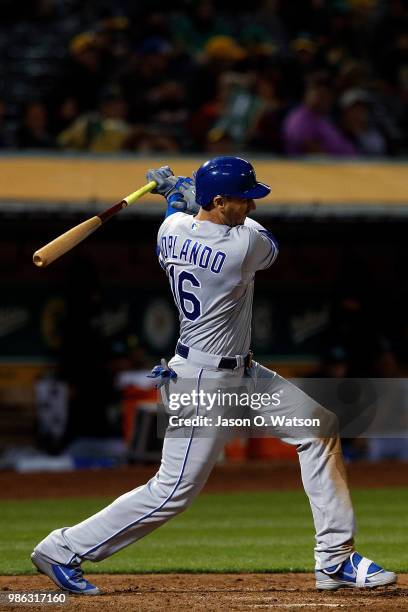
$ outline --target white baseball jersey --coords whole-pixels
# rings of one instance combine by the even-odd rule
[[[247,218],[245,224],[234,227],[196,220],[193,216],[180,212],[167,216],[158,231],[158,253],[160,264],[166,271],[180,318],[180,342],[192,348],[216,355],[231,356],[246,354],[250,348],[252,307],[255,271],[268,268],[275,260],[278,252],[277,244],[272,235],[253,219]]]

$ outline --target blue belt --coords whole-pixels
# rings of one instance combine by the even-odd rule
[[[223,369],[233,369],[239,367],[236,357],[222,357],[218,365],[218,368]],[[176,348],[176,353],[183,358],[188,359],[190,348],[182,343],[178,342]],[[244,360],[244,367],[251,367],[253,355],[252,351],[249,351]]]

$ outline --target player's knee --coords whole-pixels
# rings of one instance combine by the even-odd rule
[[[197,483],[187,481],[183,481],[180,485],[178,490],[176,494],[181,510],[179,511],[184,511],[189,507],[196,497],[201,489],[201,486]]]
[[[196,496],[197,494],[197,487],[196,483],[183,482],[183,479],[179,482],[175,481],[162,482],[156,478],[151,481],[151,489],[153,490],[159,504],[168,505],[170,502],[174,514],[182,512],[188,508]]]
[[[191,505],[194,498],[184,497],[177,501],[177,507],[176,511],[178,515],[179,514],[187,510]]]
[[[319,405],[315,405],[311,418],[314,427],[307,431],[312,434],[312,437],[322,438],[331,437],[336,437],[339,432],[339,422],[337,416],[331,411]],[[314,425],[316,423],[316,428]]]
[[[322,414],[321,421],[321,425],[322,435],[325,437],[337,437],[339,434],[339,421],[335,413],[324,408],[324,413]]]

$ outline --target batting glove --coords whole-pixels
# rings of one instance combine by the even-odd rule
[[[155,378],[159,378],[156,384],[156,388],[158,389],[165,384],[171,379],[176,379],[177,375],[175,371],[169,366],[163,357],[160,365],[156,365],[151,371],[151,373],[146,377]]]
[[[172,171],[169,166],[163,166],[157,169],[149,169],[146,174],[146,178],[148,182],[154,181],[158,184],[152,191],[152,193],[157,193],[167,198],[174,189],[174,187],[177,182],[177,177],[175,177]]]
[[[164,166],[157,169],[149,169],[145,176],[148,181],[156,181],[157,187],[151,192],[156,193],[164,196],[171,207],[176,210],[190,214],[196,214],[200,208],[195,199],[195,184],[194,180],[188,177],[181,176],[175,177],[169,166]]]
[[[174,208],[180,211],[190,214],[196,214],[199,210],[200,206],[196,202],[195,182],[191,178],[187,177],[179,176],[174,188],[176,191],[167,198],[168,203]]]

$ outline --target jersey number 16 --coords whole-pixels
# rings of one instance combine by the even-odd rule
[[[182,271],[178,274],[176,273],[174,264],[169,269],[169,274],[173,296],[176,304],[183,312],[187,319],[194,321],[201,315],[201,303],[195,294],[185,289],[185,284],[190,283],[191,287],[201,287],[201,284],[197,278],[191,273],[186,271]]]

